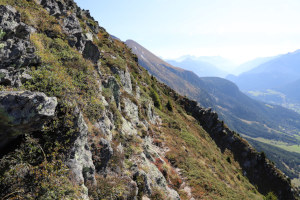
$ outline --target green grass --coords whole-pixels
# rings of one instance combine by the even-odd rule
[[[300,145],[292,145],[281,141],[277,141],[263,138],[255,138],[245,135],[243,135],[243,137],[252,139],[256,141],[257,141],[274,146],[290,152],[300,153]],[[299,136],[298,137],[299,139]]]

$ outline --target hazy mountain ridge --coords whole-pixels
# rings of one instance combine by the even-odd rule
[[[294,52],[282,55],[277,56],[266,62],[249,71],[243,73],[238,76],[228,76],[227,78],[235,83],[244,91],[255,98],[264,101],[276,104],[281,105],[288,108],[293,109],[299,112],[300,108],[300,103],[298,93],[298,82],[300,78],[300,69],[299,65],[300,61],[300,50]]]
[[[234,79],[232,80],[243,90],[253,90],[276,89],[282,86],[297,80],[300,75],[300,69],[297,64],[300,63],[300,51],[296,51],[294,52],[279,56],[264,63],[249,71],[243,73]]]
[[[166,60],[169,64],[182,68],[186,70],[192,71],[200,77],[221,77],[225,77],[228,73],[219,69],[219,68],[212,64],[207,62],[202,61],[199,59],[195,58],[195,59],[188,57],[185,58],[180,60],[181,61],[171,60]]]

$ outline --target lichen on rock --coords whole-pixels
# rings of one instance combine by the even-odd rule
[[[12,92],[0,91],[0,132],[1,142],[0,147],[7,143],[10,139],[14,138],[19,135],[32,132],[33,131],[40,130],[45,121],[50,118],[54,116],[57,103],[56,97],[48,97],[43,93],[38,92],[22,91]]]

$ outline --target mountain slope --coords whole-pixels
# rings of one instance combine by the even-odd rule
[[[147,71],[138,65],[137,58],[124,43],[111,37],[90,15],[88,11],[82,10],[71,0],[36,1],[18,0],[0,0],[0,20],[1,40],[0,125],[0,199],[160,199],[261,199],[271,191],[278,195],[279,199],[296,199],[296,193],[286,177],[267,159],[222,123],[216,113],[198,106],[196,102],[187,99],[149,75]]]
[[[125,44],[132,48],[133,53],[139,56],[139,64],[149,71],[153,75],[159,78],[163,82],[170,86],[170,87],[175,88],[180,93],[184,95],[189,95],[192,99],[197,99],[202,98],[201,105],[205,107],[209,107],[212,106],[211,101],[212,101],[206,91],[201,89],[196,86],[205,84],[199,79],[197,75],[190,71],[184,70],[180,68],[172,66],[158,57],[153,54],[149,51],[134,41],[132,40],[127,40]],[[194,82],[193,86],[190,82]],[[181,80],[179,81],[173,81],[175,80]]]
[[[226,124],[231,128],[239,133],[247,135],[253,138],[264,138],[270,140],[281,141],[291,145],[295,145],[299,144],[299,132],[300,128],[299,123],[300,115],[294,112],[279,106],[269,105],[252,99],[240,92],[237,86],[231,82],[220,78],[200,78],[191,72],[190,71],[178,70],[174,67],[166,67],[163,61],[156,57],[155,62],[151,59],[154,55],[136,43],[130,42],[132,43],[127,43],[138,56],[140,65],[148,69],[155,76],[181,93],[194,99],[202,105],[210,106],[219,113],[221,119],[225,120]],[[291,178],[299,178],[299,171],[290,170],[287,166],[281,169],[292,174]],[[193,95],[196,93],[189,93],[189,89],[185,87],[198,88],[199,93],[205,94],[205,96],[197,95]],[[161,73],[156,73],[151,70],[153,65]],[[267,147],[264,151],[272,153]],[[189,84],[179,84],[183,81]],[[169,78],[168,82],[165,81],[165,77]],[[152,57],[146,57],[146,55],[152,55]],[[276,159],[278,166],[280,161]],[[176,74],[176,77],[169,74]],[[147,63],[152,63],[152,65],[147,65]],[[140,53],[143,52],[143,57]]]

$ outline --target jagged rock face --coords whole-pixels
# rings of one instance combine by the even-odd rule
[[[168,199],[175,200],[180,200],[180,198],[177,192],[173,189],[169,187],[167,182],[164,176],[158,168],[153,164],[157,158],[159,161],[164,162],[159,154],[163,151],[157,147],[156,147],[152,144],[153,142],[151,138],[147,136],[144,140],[144,142],[143,146],[144,152],[138,156],[137,155],[134,159],[137,164],[139,164],[140,168],[136,168],[134,169],[135,173],[134,172],[133,179],[135,180],[139,177],[143,178],[144,188],[144,193],[149,195],[150,197],[153,193],[153,188],[159,188],[164,191],[164,192],[167,196]],[[147,173],[141,169],[148,169]]]
[[[83,34],[82,33],[82,29],[79,21],[75,14],[72,14],[64,18],[62,25],[63,30],[67,33],[68,39],[70,46],[75,47],[80,51],[83,51],[85,47],[85,38]]]
[[[170,186],[170,181],[164,172],[155,165],[156,159],[167,165],[167,160],[164,161],[164,149],[157,148],[151,138],[153,133],[152,128],[160,129],[162,119],[155,113],[153,102],[136,86],[135,94],[138,101],[134,98],[132,82],[130,72],[132,66],[109,69],[117,77],[106,75],[104,70],[103,74],[99,71],[100,65],[98,61],[103,56],[93,41],[97,36],[100,28],[97,23],[87,22],[85,18],[92,19],[88,11],[81,11],[72,0],[36,0],[41,6],[58,19],[69,45],[76,48],[84,58],[89,60],[98,65],[98,73],[97,82],[104,90],[99,89],[99,93],[107,90],[111,97],[103,96],[98,99],[103,107],[97,110],[102,114],[95,119],[89,118],[84,107],[90,102],[78,103],[75,111],[71,111],[73,116],[71,125],[72,132],[69,149],[64,152],[65,164],[69,167],[74,183],[82,187],[84,191],[81,199],[88,199],[88,190],[86,186],[101,184],[98,177],[113,177],[117,181],[126,179],[126,185],[122,185],[124,192],[122,198],[127,199],[141,199],[136,195],[144,189],[144,198],[148,198],[159,188],[169,199],[180,200],[179,194]],[[22,134],[28,131],[31,132],[40,129],[45,119],[53,116],[57,102],[55,98],[46,97],[43,93],[21,92],[3,92],[0,96],[0,128],[4,127],[0,132],[0,141],[5,141],[8,132],[12,135]],[[8,44],[11,37],[14,41],[28,43],[30,34],[36,30],[21,23],[19,14],[11,7],[2,6],[0,16],[1,26],[7,33],[4,43],[7,47],[7,52],[12,51],[15,43]],[[0,59],[0,84],[16,86],[31,78],[25,68],[17,71],[15,67],[11,67],[8,63],[19,62],[18,67],[24,67],[38,64],[33,57],[26,61],[23,56],[34,55],[34,48],[32,54],[22,52],[22,56],[18,58],[10,55],[10,60]],[[190,103],[190,112],[194,112],[195,116],[207,130],[217,132],[227,144],[233,144],[239,140],[220,124],[217,115],[209,110],[205,110]],[[262,161],[258,156],[248,157],[252,155],[247,146],[242,146],[246,148],[243,162],[245,169],[255,166]],[[86,33],[81,26],[82,20],[91,29]],[[144,185],[143,189],[137,186],[139,177],[142,177]],[[54,130],[63,135],[64,130]],[[53,39],[54,35],[46,35]],[[130,166],[126,161],[133,162]],[[115,58],[120,55],[110,55]],[[129,193],[134,192],[133,198]],[[1,131],[6,134],[1,135]]]
[[[97,46],[91,41],[86,41],[83,53],[83,57],[92,61],[95,63],[97,63],[100,58],[100,52]]]
[[[128,69],[125,70],[127,71],[120,71],[119,73],[120,79],[125,91],[129,93],[130,95],[132,92],[132,86],[130,74],[128,71]]]
[[[13,67],[9,67],[6,69],[0,69],[0,83],[1,85],[10,86],[19,87],[23,84],[28,80],[32,79],[32,77],[28,74],[29,70],[25,68],[19,70],[15,70],[15,68]]]
[[[274,191],[279,199],[295,199],[294,192],[291,185],[285,176],[268,160],[261,154],[256,151],[250,144],[239,136],[233,131],[224,126],[224,122],[219,120],[217,113],[210,108],[206,109],[202,108],[194,101],[186,99],[183,99],[181,104],[185,106],[186,111],[192,114],[200,123],[203,128],[207,131],[218,146],[223,152],[225,149],[229,149],[233,153],[235,158],[240,164],[243,170],[243,174],[248,177],[248,178],[252,184],[257,186],[259,191],[264,194],[268,193],[270,191]]]
[[[102,138],[101,137],[100,143],[99,143],[101,147],[100,154],[101,164],[97,170],[101,172],[104,172],[106,169],[109,161],[113,155],[113,150],[110,144],[110,142]]]
[[[69,1],[64,2],[53,0],[38,0],[38,3],[42,5],[49,13],[49,14],[58,18],[62,15],[64,18],[61,24],[64,31],[67,35],[68,42],[71,47],[76,47],[79,51],[83,53],[84,58],[88,59],[95,63],[97,63],[100,57],[100,52],[97,46],[93,42],[92,34],[84,34],[79,21],[78,17],[82,18],[82,13],[88,17],[93,19],[88,12],[81,11],[72,0],[67,0]],[[93,28],[93,32],[98,34],[99,28],[97,30],[96,28],[90,24],[87,25]],[[68,11],[70,11],[75,9],[76,13],[68,14]]]
[[[85,122],[81,113],[77,109],[77,117],[75,126],[78,130],[79,131],[73,134],[76,139],[72,149],[71,148],[70,156],[67,162],[67,166],[69,167],[72,172],[74,176],[75,182],[80,185],[84,188],[86,192],[82,195],[84,199],[88,199],[88,197],[87,190],[84,184],[87,182],[92,182],[90,183],[95,184],[95,167],[92,158],[92,153],[91,153],[88,141],[88,134],[89,136],[88,128]]]
[[[108,78],[108,79],[103,81],[102,83],[105,88],[108,88],[112,90],[113,94],[114,101],[116,102],[117,107],[119,107],[120,101],[120,87],[115,78],[116,77],[111,76],[109,77]]]
[[[1,68],[0,77],[0,83],[8,85],[17,86],[17,87],[21,85],[20,74],[21,73],[19,69],[21,67],[25,67],[39,64],[39,59],[35,53],[35,49],[29,40],[30,34],[36,31],[34,28],[25,24],[20,21],[20,15],[12,6],[6,6],[0,5],[0,30],[5,34],[1,40],[0,45],[0,70]]]
[[[58,17],[62,15],[67,12],[65,2],[53,0],[37,0],[37,2],[43,6],[49,13],[51,15]],[[72,9],[75,5],[73,1],[68,1],[69,3],[68,5],[69,9]]]
[[[130,120],[133,124],[137,125],[139,122],[138,110],[138,106],[132,102],[127,98],[125,98],[123,99],[124,103],[124,107],[123,111],[127,114],[126,115]]]
[[[45,121],[46,120],[54,116],[55,111],[57,104],[57,99],[54,97],[47,97],[44,93],[24,91],[18,92],[5,92],[1,91],[0,94],[0,142],[0,148],[7,143],[10,138],[13,138],[19,135],[27,133],[41,129],[42,126]]]

